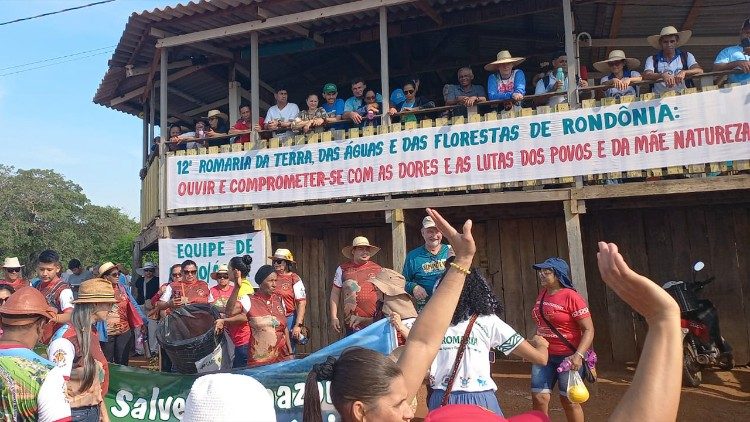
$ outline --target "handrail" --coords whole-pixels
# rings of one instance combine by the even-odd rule
[[[717,76],[722,76],[732,74],[739,74],[744,72],[738,69],[731,69],[733,70],[720,71],[716,71],[706,72],[695,75],[688,76],[687,79],[698,79],[706,77]],[[611,88],[611,85],[603,84],[597,85],[589,86],[585,88],[578,88],[579,91],[588,91],[604,89]],[[629,85],[633,86],[638,85],[645,85],[658,83],[663,82],[662,78],[655,80],[644,80],[636,82],[631,82]]]

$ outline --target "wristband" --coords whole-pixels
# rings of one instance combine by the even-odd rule
[[[577,351],[574,353],[582,358],[580,359],[585,359],[584,355]]]
[[[454,262],[451,262],[450,265],[452,267],[460,272],[461,272],[468,276],[469,275],[471,271],[459,265]]]

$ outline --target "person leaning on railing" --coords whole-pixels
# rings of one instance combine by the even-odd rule
[[[702,68],[697,62],[693,54],[679,49],[688,42],[692,34],[691,30],[679,31],[673,25],[662,28],[660,34],[648,36],[647,42],[659,52],[646,58],[644,65],[643,79],[654,81],[663,80],[654,84],[653,92],[659,94],[672,90],[679,91],[685,89],[690,83],[686,84],[686,78],[703,73]]]
[[[494,101],[500,100],[504,101],[503,108],[507,110],[512,108],[514,104],[518,104],[523,99],[526,92],[526,81],[524,73],[519,69],[513,68],[526,60],[521,57],[513,57],[508,50],[502,50],[497,55],[496,60],[484,66],[485,70],[492,73],[488,76],[487,88],[489,100]]]
[[[312,93],[307,96],[306,101],[307,109],[299,112],[299,113],[292,123],[292,129],[296,132],[304,133],[305,134],[311,131],[318,133],[323,131],[326,120],[327,113],[325,109],[319,106],[319,99],[317,94]]]
[[[634,69],[640,66],[640,61],[633,58],[628,58],[622,50],[613,50],[609,55],[608,59],[594,63],[594,68],[604,74],[601,80],[601,85],[609,86],[605,92],[605,97],[616,98],[627,95],[638,96],[638,87],[632,84],[642,81],[641,74]]]
[[[742,71],[743,73],[729,75],[727,80],[731,83],[742,83],[750,81],[750,19],[746,19],[743,23],[740,32],[740,44],[727,47],[720,52],[715,59],[713,69],[716,71],[724,71],[738,69]]]
[[[388,113],[392,116],[396,114],[405,112],[431,108],[435,108],[435,103],[427,100],[423,97],[417,95],[417,89],[415,83],[411,81],[407,81],[403,86],[403,91],[406,98],[402,104],[398,108],[394,107],[390,108]],[[400,114],[400,123],[416,122],[420,119],[414,114]]]
[[[473,70],[469,67],[461,67],[457,72],[458,85],[446,84],[443,90],[443,95],[446,106],[460,106],[452,110],[454,116],[462,115],[467,118],[467,107],[473,106],[478,102],[487,101],[487,95],[483,86],[472,84],[474,77]]]

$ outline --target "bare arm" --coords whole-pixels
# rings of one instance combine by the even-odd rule
[[[332,289],[329,301],[329,305],[330,311],[329,316],[333,327],[336,331],[340,333],[341,331],[340,323],[338,317],[338,305],[340,298],[341,288],[334,285]]]
[[[546,365],[548,360],[548,342],[540,336],[536,335],[529,341],[524,340],[513,350],[512,354],[522,358],[534,364],[542,365]]]
[[[428,369],[436,355],[445,333],[451,321],[453,312],[458,302],[465,281],[466,275],[451,265],[435,293],[417,319],[409,334],[409,338],[398,364],[403,373],[409,397],[413,397],[417,392]],[[431,209],[427,209],[427,213],[432,217],[438,228],[449,241],[456,254],[455,264],[466,269],[470,268],[476,250],[476,246],[471,232],[472,224],[471,220],[467,220],[463,226],[462,233],[457,232],[439,213]]]
[[[632,384],[610,417],[610,421],[648,420],[654,422],[675,421],[679,404],[682,364],[682,345],[679,308],[677,304],[665,290],[649,279],[636,273],[628,267],[615,244],[611,243],[599,242],[598,265],[603,280],[619,297],[645,318],[649,327],[641,355]]]

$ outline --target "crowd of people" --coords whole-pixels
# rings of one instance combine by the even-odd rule
[[[568,397],[568,384],[574,372],[584,377],[595,365],[593,320],[585,300],[575,289],[567,262],[555,256],[535,265],[540,292],[530,312],[537,326],[536,334],[528,340],[500,318],[503,308],[487,281],[471,265],[476,250],[468,221],[459,233],[435,211],[429,209],[420,229],[424,244],[408,253],[402,272],[384,268],[370,259],[381,250],[360,235],[341,251],[346,261],[335,270],[329,305],[331,328],[351,334],[381,319],[389,319],[401,344],[394,360],[371,350],[354,348],[313,368],[307,383],[330,379],[333,403],[345,421],[380,420],[407,420],[413,416],[414,396],[423,381],[429,386],[428,420],[449,420],[450,409],[482,410],[486,420],[501,420],[503,416],[488,358],[492,349],[530,361],[532,404],[537,420],[548,420],[550,397],[556,385],[568,421],[584,421],[583,406]],[[153,262],[138,269],[139,278],[131,283],[117,264],[108,262],[85,271],[78,260],[70,260],[67,281],[62,278],[60,257],[53,249],[40,252],[34,280],[24,280],[20,260],[6,257],[3,268],[5,278],[0,285],[0,373],[8,375],[0,389],[0,410],[13,409],[17,420],[72,420],[88,421],[109,420],[103,400],[108,390],[110,362],[127,365],[135,340],[147,327],[182,306],[200,303],[215,307],[220,315],[214,322],[215,333],[224,333],[234,347],[233,367],[252,367],[293,359],[297,345],[306,343],[309,335],[305,326],[306,293],[304,283],[295,270],[296,262],[291,250],[278,248],[270,258],[273,264],[258,266],[252,283],[248,278],[253,262],[249,255],[234,257],[211,273],[215,286],[197,278],[198,266],[191,259],[171,266],[168,281],[160,283]],[[599,264],[604,281],[651,324],[633,386],[612,416],[633,417],[632,411],[650,415],[649,420],[674,420],[680,385],[680,348],[679,309],[669,295],[650,280],[631,272],[613,244],[600,243]],[[317,388],[308,385],[305,401],[305,421],[321,421]],[[38,341],[48,345],[46,360],[32,351]],[[196,382],[196,389],[221,388],[209,379]],[[198,416],[199,410],[189,397],[185,414]],[[653,397],[644,397],[656,389],[660,390],[659,410]],[[22,389],[21,400],[7,392]],[[144,347],[159,347],[144,337]]]
[[[293,135],[380,125],[383,115],[389,115],[394,122],[417,122],[424,114],[411,112],[435,108],[437,104],[425,97],[417,75],[406,78],[390,95],[390,109],[383,110],[381,94],[367,86],[363,78],[357,76],[351,80],[351,96],[344,100],[340,98],[337,85],[330,82],[323,85],[321,93],[311,92],[305,97],[306,105],[302,109],[289,100],[290,92],[283,86],[275,86],[275,103],[259,121],[252,123],[250,105],[240,106],[240,119],[232,126],[226,114],[218,110],[210,110],[206,116],[196,120],[192,128],[176,125],[170,127],[168,145],[171,150],[219,145],[231,142],[244,143],[252,139],[246,130],[263,131],[263,136],[285,139]],[[467,116],[467,107],[484,103],[500,110],[510,110],[519,106],[529,93],[533,94],[532,105],[555,105],[567,101],[568,74],[567,55],[562,51],[553,53],[542,70],[529,79],[518,66],[527,59],[515,57],[506,49],[497,54],[496,60],[484,66],[489,75],[485,85],[473,84],[474,76],[471,67],[461,67],[457,72],[457,84],[447,84],[443,87],[442,98],[444,106],[453,106],[450,110],[440,110],[447,116]],[[593,63],[593,67],[603,75],[600,81],[604,97],[617,98],[626,95],[639,95],[644,81],[650,82],[652,91],[659,94],[669,91],[680,91],[693,85],[690,78],[702,74],[704,69],[696,60],[693,54],[683,48],[689,41],[692,34],[690,30],[678,31],[674,26],[665,26],[660,32],[646,39],[656,52],[645,58],[643,68],[639,71],[641,61],[627,56],[623,50],[612,50],[607,59]],[[739,44],[722,49],[713,62],[713,70],[722,71],[738,69],[738,73],[728,74],[728,83],[740,83],[750,81],[750,23],[748,18],[741,26]],[[581,66],[574,78],[577,88],[588,88],[586,66]]]

